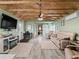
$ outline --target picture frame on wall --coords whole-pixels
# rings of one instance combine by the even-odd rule
[[[63,20],[65,19],[61,20],[61,26],[64,26],[65,24],[65,20]]]

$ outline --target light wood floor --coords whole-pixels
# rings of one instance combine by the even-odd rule
[[[30,53],[29,51],[27,58],[26,56],[24,57],[19,56],[18,58],[17,54],[15,59],[65,59],[64,53],[61,53],[63,52],[59,50],[50,40],[46,39],[41,36],[38,37],[30,40],[30,42],[27,42],[30,44],[32,44],[30,51],[29,49]],[[27,51],[25,51],[22,55],[25,53],[27,53]],[[19,51],[18,54],[20,54]],[[29,44],[28,46],[30,46]],[[22,47],[21,46],[21,48],[22,48]],[[28,48],[27,47],[27,49],[28,49]],[[27,44],[27,43],[26,43],[26,44]]]

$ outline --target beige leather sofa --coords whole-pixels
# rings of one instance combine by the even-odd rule
[[[73,50],[69,48],[65,48],[65,55],[66,59],[79,59],[79,51]]]
[[[69,40],[64,40],[64,38],[70,38],[70,40],[74,40],[75,38],[75,33],[69,32],[53,32],[50,37],[50,40],[59,48],[63,49],[63,44],[64,46],[63,42],[65,43],[65,46],[68,44]],[[66,47],[64,47],[64,48],[65,48]]]

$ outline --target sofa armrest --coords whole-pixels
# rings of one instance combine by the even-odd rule
[[[71,57],[73,58],[71,59],[79,59],[79,55],[75,55]]]
[[[74,45],[67,45],[67,48],[72,47],[77,47]]]
[[[60,39],[58,38],[59,41],[69,41],[70,43],[70,40],[64,39]]]
[[[67,48],[72,47],[79,47],[79,46],[73,45],[67,45]]]

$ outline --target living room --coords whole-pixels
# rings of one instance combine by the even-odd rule
[[[69,0],[65,1],[57,0],[58,1],[50,0],[44,0],[40,1],[34,0],[26,1],[24,0],[20,1],[14,0],[16,1],[10,1],[4,0],[6,1],[0,1],[0,33],[0,59],[79,59],[79,27],[79,11],[78,7],[79,3],[78,1]],[[37,9],[34,9],[35,8]]]

